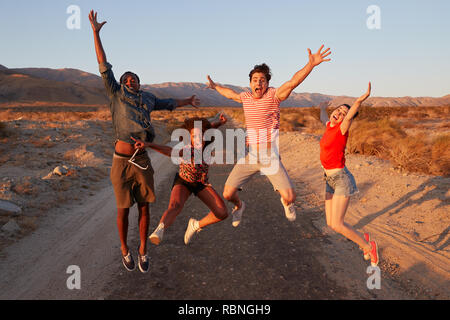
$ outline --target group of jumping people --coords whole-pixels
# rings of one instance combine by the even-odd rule
[[[190,218],[183,240],[187,245],[199,230],[228,218],[228,210],[224,200],[208,181],[209,159],[205,159],[204,150],[211,141],[205,141],[204,134],[208,129],[217,129],[228,121],[222,113],[217,121],[212,122],[205,118],[196,117],[185,120],[183,126],[190,134],[190,141],[176,154],[180,159],[177,172],[174,178],[168,207],[154,232],[149,236],[149,203],[155,202],[154,173],[150,159],[145,149],[150,148],[172,158],[174,151],[172,147],[153,143],[155,132],[151,122],[151,112],[155,110],[171,110],[186,105],[198,107],[200,102],[195,95],[185,99],[160,99],[151,93],[140,90],[140,78],[133,72],[125,72],[117,83],[111,65],[107,61],[100,37],[100,30],[106,22],[98,23],[96,12],[91,11],[89,17],[94,35],[95,48],[100,71],[109,99],[115,138],[115,148],[110,176],[117,204],[117,223],[121,245],[122,263],[127,270],[132,271],[137,267],[127,243],[129,209],[137,202],[140,243],[137,252],[139,270],[144,273],[149,271],[149,259],[147,253],[147,239],[157,246],[161,243],[165,231],[174,221],[192,193],[196,196],[211,210],[200,220]],[[249,73],[250,91],[238,93],[228,87],[217,84],[207,75],[207,86],[227,98],[242,104],[244,110],[248,149],[243,158],[235,164],[225,183],[222,197],[234,205],[231,213],[233,226],[237,227],[241,222],[247,204],[239,198],[239,190],[257,173],[265,175],[279,194],[286,218],[291,222],[296,220],[295,189],[278,153],[278,134],[280,126],[280,103],[288,98],[293,90],[302,83],[315,67],[329,60],[330,50],[322,45],[315,54],[308,49],[309,62],[289,80],[278,88],[269,87],[272,72],[266,64],[256,65]],[[361,105],[370,95],[371,87],[370,82],[367,92],[357,99],[352,106],[345,104],[337,106],[329,117],[326,111],[330,103],[321,103],[320,108],[320,119],[327,128],[320,141],[320,161],[324,172],[325,190],[325,209],[327,225],[357,244],[363,252],[364,259],[371,261],[372,266],[376,266],[379,260],[377,243],[367,233],[361,234],[343,221],[351,196],[358,192],[354,177],[345,165],[345,150],[351,124]],[[276,171],[264,160],[276,160]]]

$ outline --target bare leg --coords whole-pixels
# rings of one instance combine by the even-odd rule
[[[283,200],[286,205],[290,205],[290,204],[295,202],[296,198],[296,194],[294,190],[295,189],[290,188],[288,189],[278,190]]]
[[[150,218],[149,211],[149,205],[146,201],[146,203],[138,203],[139,218],[138,223],[139,223],[140,245],[139,250],[141,255],[145,255],[146,254],[147,246],[147,239],[149,227],[149,222]]]
[[[348,207],[350,198],[345,196],[340,196],[334,195],[331,201],[331,207],[332,211],[331,218],[331,228],[357,244],[366,251],[369,251],[371,248],[370,244],[366,242],[361,234],[356,231],[350,226],[344,222],[344,218]]]
[[[117,223],[121,245],[121,249],[122,253],[123,256],[127,255],[128,251],[127,241],[128,225],[129,208],[118,208],[117,211],[118,212],[117,217]]]
[[[181,211],[186,201],[189,197],[191,193],[185,186],[181,185],[175,185],[172,190],[168,209],[164,213],[159,223],[164,223],[164,228],[169,227],[175,220],[177,216]]]
[[[331,227],[332,208],[332,204],[333,194],[326,192],[325,197],[325,205],[326,221],[328,226]]]
[[[238,195],[238,190],[237,188],[226,185],[225,184],[223,195],[224,198],[229,201],[233,203],[236,207],[237,208],[241,208],[242,204],[242,203]]]
[[[222,199],[213,188],[208,186],[197,194],[198,198],[204,202],[208,207],[211,211],[202,219],[199,222],[199,227],[202,228],[208,225],[216,223],[223,220],[228,217],[227,209],[223,200]]]

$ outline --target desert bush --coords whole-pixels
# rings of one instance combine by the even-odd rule
[[[389,154],[389,151],[394,143],[406,137],[406,133],[404,131],[397,123],[387,119],[374,121],[362,120],[354,121],[350,129],[348,142],[347,145],[347,151],[351,153],[358,153],[368,155],[373,155],[386,158]]]
[[[450,134],[446,134],[437,137],[433,139],[430,145],[431,153],[431,162],[429,166],[429,171],[434,174],[443,175],[450,175]]]
[[[355,121],[350,130],[347,147],[347,151],[351,153],[357,153],[367,155],[374,155],[381,158],[391,160],[395,166],[409,172],[417,172],[445,176],[450,174],[450,135],[443,135],[432,138],[424,133],[408,136],[400,125],[393,121],[386,119],[373,121],[364,120]]]
[[[33,184],[31,180],[30,179],[26,179],[13,185],[11,189],[14,192],[19,195],[26,195],[37,196],[39,192],[37,185]]]

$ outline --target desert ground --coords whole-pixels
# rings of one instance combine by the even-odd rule
[[[370,125],[388,128],[372,144],[361,134],[350,144],[347,166],[355,177],[360,192],[351,201],[345,221],[361,231],[368,231],[380,246],[381,289],[367,289],[367,263],[356,245],[326,227],[324,212],[324,185],[319,159],[319,142],[322,129],[317,118],[317,107],[297,111],[282,108],[281,158],[296,188],[297,221],[291,223],[285,218],[279,196],[265,177],[258,175],[247,184],[240,196],[248,205],[239,228],[232,227],[230,218],[202,230],[187,247],[182,241],[189,217],[203,217],[207,209],[199,200],[192,196],[175,222],[165,233],[163,242],[158,246],[149,245],[150,271],[146,274],[125,271],[120,260],[119,240],[115,223],[115,201],[109,178],[113,149],[113,136],[109,111],[103,106],[57,106],[0,107],[0,205],[0,295],[1,299],[263,299],[271,300],[336,299],[450,299],[450,236],[448,152],[449,108],[445,107],[416,111],[412,108],[363,115],[359,121],[360,126],[371,120]],[[158,112],[152,114],[159,142],[169,144],[171,131],[185,118],[194,115],[212,117],[223,111],[228,118],[227,127],[243,127],[243,116],[240,108],[183,108],[172,113]],[[176,168],[167,157],[149,151],[155,173],[157,200],[151,207],[150,234],[167,206],[171,185]],[[233,165],[213,165],[210,170],[210,182],[220,192]],[[81,290],[68,290],[66,268],[75,264],[81,268]],[[137,210],[133,208],[130,215],[129,247],[137,248]],[[409,148],[422,150],[415,161]],[[418,158],[429,148],[429,159]],[[59,174],[53,172],[56,167],[62,167]]]

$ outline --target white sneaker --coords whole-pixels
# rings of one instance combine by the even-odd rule
[[[149,240],[155,245],[159,245],[163,238],[164,228],[164,223],[160,223],[156,229],[154,231],[149,237]]]
[[[195,220],[196,219],[191,218],[188,223],[188,224],[184,237],[184,241],[186,245],[190,242],[194,234],[199,232],[203,229],[200,229],[199,225],[199,221]]]
[[[295,204],[294,202],[288,205],[285,204],[283,198],[281,198],[281,201],[283,205],[285,211],[285,215],[288,220],[292,222],[296,220],[296,215]]]
[[[243,211],[245,210],[245,205],[244,201],[241,200],[241,208],[239,208],[239,209],[235,207],[232,211],[232,223],[233,227],[237,227],[240,223],[242,218]]]

